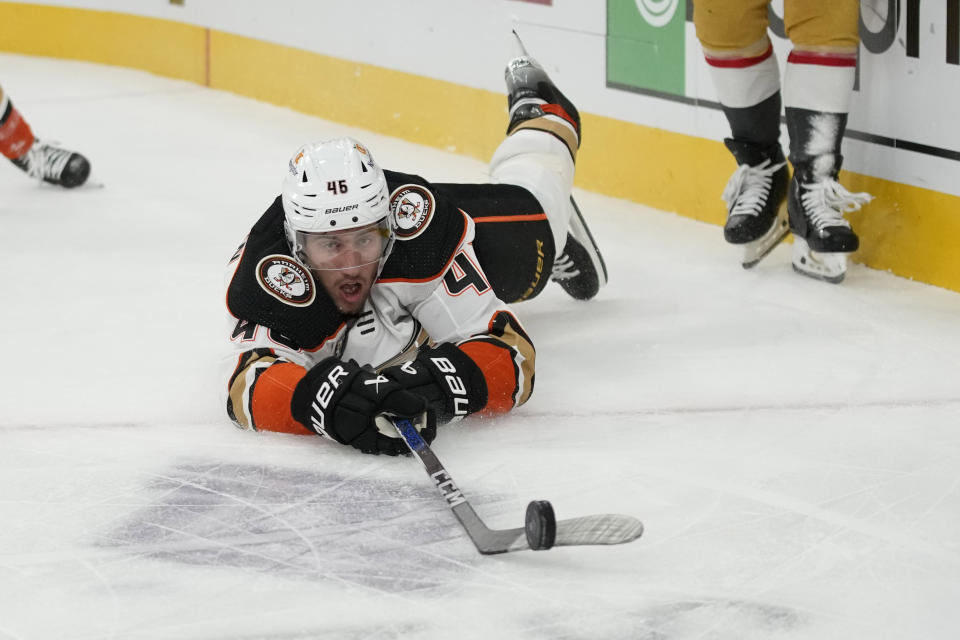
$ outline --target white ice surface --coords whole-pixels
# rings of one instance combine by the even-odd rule
[[[593,303],[574,303],[555,285],[517,310],[538,347],[537,388],[530,402],[506,418],[443,428],[433,448],[489,526],[518,527],[529,499],[551,499],[560,518],[611,511],[639,516],[648,528],[641,540],[621,547],[568,548],[485,557],[478,555],[415,460],[366,456],[316,438],[240,432],[222,416],[217,370],[223,346],[222,271],[235,246],[276,194],[289,154],[305,141],[350,133],[366,142],[384,165],[438,180],[483,181],[484,163],[198,87],[124,69],[0,54],[0,81],[37,133],[85,152],[104,187],[69,192],[31,182],[10,165],[0,171],[0,516],[0,639],[505,638],[566,639],[949,639],[960,633],[960,384],[960,295],[855,265],[839,287],[792,274],[786,245],[751,272],[744,272],[717,228],[596,194],[576,191],[610,266],[611,282]]]

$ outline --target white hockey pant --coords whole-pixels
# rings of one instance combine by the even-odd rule
[[[534,195],[544,209],[554,238],[556,255],[560,255],[566,242],[568,225],[572,211],[570,197],[574,175],[574,163],[565,144],[549,133],[531,129],[521,129],[506,138],[496,150],[490,163],[490,175],[493,182],[517,185],[526,189]]]

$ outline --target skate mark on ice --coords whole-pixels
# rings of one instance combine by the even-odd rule
[[[192,565],[232,566],[287,575],[306,580],[340,580],[391,593],[434,589],[469,580],[478,570],[479,558],[442,502],[436,499],[433,486],[304,470],[257,465],[251,464],[181,464],[164,473],[152,475],[143,493],[150,497],[150,504],[132,513],[121,523],[102,533],[96,545],[139,555]]]

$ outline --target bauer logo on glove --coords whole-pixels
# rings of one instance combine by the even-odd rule
[[[422,349],[415,360],[385,369],[384,373],[407,390],[425,399],[441,424],[463,417],[478,410],[486,404],[486,384],[478,366],[455,345],[445,343],[434,348]]]
[[[389,424],[379,425],[378,418],[385,414],[410,419],[419,425],[421,436],[428,442],[432,441],[436,433],[436,422],[425,399],[404,389],[401,385],[386,376],[360,366],[354,361],[343,362],[332,356],[320,362],[296,385],[291,404],[291,411],[294,418],[303,425],[321,435],[356,448],[365,453],[395,455],[408,452],[406,446]]]

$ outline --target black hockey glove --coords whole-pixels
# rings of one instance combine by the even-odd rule
[[[432,413],[436,414],[437,425],[482,409],[487,404],[487,388],[484,376],[478,365],[456,346],[450,343],[445,343],[433,348],[421,349],[415,360],[384,369],[383,373],[397,382],[405,389],[426,399]]]
[[[344,362],[331,356],[315,365],[296,386],[291,403],[291,413],[297,421],[320,435],[329,437],[343,444],[349,444],[365,453],[395,455],[409,452],[403,440],[395,435],[391,426],[385,424],[382,432],[376,424],[377,415],[385,413],[411,419],[426,442],[431,442],[436,434],[436,422],[423,398],[405,390],[397,383],[385,376],[361,367],[354,361]]]

